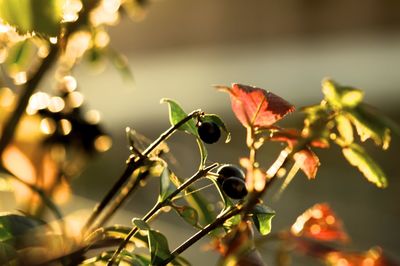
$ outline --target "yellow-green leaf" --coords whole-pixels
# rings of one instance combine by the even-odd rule
[[[347,147],[342,149],[344,156],[350,164],[358,168],[360,172],[364,175],[367,180],[373,183],[380,188],[384,188],[388,186],[387,178],[385,174],[378,164],[372,159],[360,145],[354,143]]]
[[[349,145],[349,144],[353,143],[354,139],[353,132],[353,128],[349,119],[346,117],[342,115],[339,115],[335,117],[336,122],[336,126],[341,138],[343,139],[345,145]]]
[[[0,18],[7,23],[15,27],[22,34],[35,32],[36,33],[49,36],[57,36],[59,33],[62,16],[62,8],[65,0],[0,0]]]

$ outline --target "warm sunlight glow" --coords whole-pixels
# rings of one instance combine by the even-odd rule
[[[94,145],[97,151],[102,152],[104,152],[110,149],[112,145],[112,141],[110,137],[105,135],[101,135],[95,139]]]

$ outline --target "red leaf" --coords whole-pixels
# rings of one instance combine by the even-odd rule
[[[296,236],[302,236],[322,241],[340,241],[344,242],[348,240],[348,237],[343,228],[342,221],[338,218],[336,216],[328,204],[316,204],[301,215],[297,218],[296,222],[292,225],[291,230],[292,234]]]
[[[293,155],[294,160],[300,165],[301,170],[305,173],[309,180],[310,179],[314,179],[316,175],[318,168],[320,164],[319,159],[314,152],[309,149],[310,148],[306,148],[302,150],[301,150]]]
[[[313,151],[307,146],[307,147],[297,152],[293,156],[294,160],[299,164],[301,169],[306,175],[310,179],[315,178],[318,168],[320,164],[319,159]],[[286,142],[291,149],[295,147],[301,138],[301,134],[295,129],[286,129],[275,132],[269,140],[276,141]],[[312,141],[310,145],[315,145]]]
[[[350,252],[340,251],[332,252],[328,253],[325,257],[325,261],[330,265],[335,265],[358,266],[363,265],[382,266],[391,266],[400,265],[394,261],[387,257],[379,247],[374,247],[376,248],[372,248],[366,252]]]
[[[269,128],[276,122],[289,113],[295,111],[295,107],[280,97],[270,92],[268,92],[263,89],[234,83],[231,88],[224,88],[231,95],[231,103],[232,109],[236,116],[243,126],[248,127]]]

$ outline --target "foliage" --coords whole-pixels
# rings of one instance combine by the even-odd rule
[[[362,173],[368,181],[380,188],[388,187],[388,179],[383,170],[367,153],[361,144],[370,138],[381,149],[389,148],[392,132],[400,132],[396,125],[363,102],[363,90],[339,84],[328,78],[322,81],[323,100],[319,103],[300,109],[305,116],[302,128],[283,128],[276,123],[295,111],[294,106],[276,94],[257,87],[235,83],[230,86],[216,86],[220,90],[229,94],[233,113],[247,132],[246,143],[249,154],[238,161],[246,171],[244,176],[239,166],[231,165],[235,171],[224,173],[218,170],[219,162],[208,163],[207,144],[216,142],[223,131],[226,144],[230,139],[230,133],[222,117],[197,110],[188,113],[173,99],[162,99],[168,106],[170,127],[145,148],[139,142],[140,135],[131,129],[126,131],[131,153],[127,159],[125,170],[95,208],[83,226],[71,235],[74,226],[64,220],[58,206],[67,200],[70,193],[70,182],[84,170],[86,163],[98,153],[108,151],[112,142],[101,125],[97,111],[85,111],[84,101],[72,72],[75,66],[83,60],[95,62],[106,55],[124,77],[132,78],[125,59],[111,48],[105,27],[116,23],[122,14],[130,14],[137,18],[142,16],[147,2],[142,0],[129,0],[120,2],[67,0],[47,1],[0,1],[0,58],[4,71],[1,81],[0,101],[2,112],[0,119],[2,130],[0,146],[2,190],[13,190],[22,212],[18,214],[0,214],[0,261],[2,265],[21,265],[58,263],[65,265],[191,265],[180,254],[206,235],[211,238],[210,247],[220,254],[220,265],[264,265],[257,247],[261,241],[279,241],[278,263],[286,266],[290,252],[299,252],[322,260],[329,265],[395,265],[380,248],[373,248],[366,252],[353,252],[345,246],[349,239],[342,222],[327,203],[316,204],[299,216],[290,229],[279,232],[272,231],[273,217],[280,214],[269,207],[265,193],[273,186],[278,175],[287,175],[280,189],[281,193],[300,170],[310,179],[316,179],[320,161],[314,150],[318,148],[328,149],[337,144],[348,162]],[[172,170],[162,156],[170,151],[166,141],[179,130],[193,136],[199,149],[200,164],[191,177],[183,178]],[[158,178],[160,189],[153,208],[141,218],[133,217],[131,226],[107,225],[108,220],[119,210],[124,203],[149,178]],[[188,224],[196,230],[190,238],[171,251],[167,236],[150,224],[166,209],[172,209]],[[257,154],[271,142],[281,142],[284,146],[274,163],[268,167],[261,164]],[[38,83],[49,74],[54,64],[56,74],[56,89],[50,92],[37,91]],[[201,179],[207,180],[219,196],[218,202],[212,202],[193,185]],[[46,211],[51,211],[58,220],[50,223]],[[203,125],[211,126],[212,131],[200,130]],[[21,128],[30,129],[30,134],[21,134]],[[221,207],[210,210],[209,205]],[[209,142],[208,134],[214,134]]]

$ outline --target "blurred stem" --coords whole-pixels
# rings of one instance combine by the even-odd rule
[[[213,230],[223,225],[225,221],[241,212],[241,206],[234,206],[233,208],[229,209],[221,215],[213,222],[209,224],[201,230],[187,240],[178,247],[173,251],[171,253],[170,257],[162,262],[160,265],[166,265],[173,260],[183,252],[194,244],[208,234]]]
[[[25,111],[28,104],[31,96],[36,89],[38,85],[48,71],[56,61],[58,53],[61,49],[61,45],[50,45],[49,52],[48,56],[44,59],[42,63],[34,75],[28,81],[23,89],[19,98],[15,109],[12,114],[5,123],[3,129],[1,133],[0,144],[0,158],[2,158],[4,151],[9,144],[13,139],[16,132],[17,127],[20,120]],[[90,1],[86,1],[85,8],[81,12],[78,19],[74,22],[67,25],[65,32],[65,34],[61,37],[65,40],[67,40],[70,34],[78,29],[80,25],[86,23],[88,14],[100,1],[94,0]]]
[[[82,229],[82,232],[85,233],[90,230],[96,220],[106,207],[117,194],[121,189],[130,177],[135,170],[142,165],[151,153],[153,151],[162,143],[168,139],[172,134],[188,121],[194,117],[199,116],[202,112],[199,110],[195,110],[189,114],[184,118],[176,124],[172,126],[163,133],[151,144],[150,144],[142,154],[144,156],[135,156],[131,155],[127,161],[127,165],[125,170],[120,177],[104,197],[98,205],[96,205],[93,211]],[[138,178],[131,190],[135,190],[140,183],[141,179]]]
[[[25,87],[22,91],[15,109],[12,114],[5,123],[2,132],[0,140],[0,158],[2,158],[4,151],[8,145],[13,139],[15,133],[19,122],[26,109],[30,98],[45,74],[51,67],[56,60],[58,52],[57,47],[52,45],[48,55],[39,68],[35,74],[27,83]]]
[[[214,163],[214,164],[199,170],[191,177],[189,178],[174,191],[168,197],[161,201],[158,201],[155,206],[141,219],[146,222],[150,220],[160,209],[168,205],[171,200],[190,185],[196,181],[200,178],[206,175],[209,171],[218,166],[218,163]],[[109,266],[113,266],[118,256],[125,247],[129,242],[132,237],[138,232],[139,228],[136,226],[134,226],[129,233],[118,247],[114,253],[112,257],[107,264]]]

